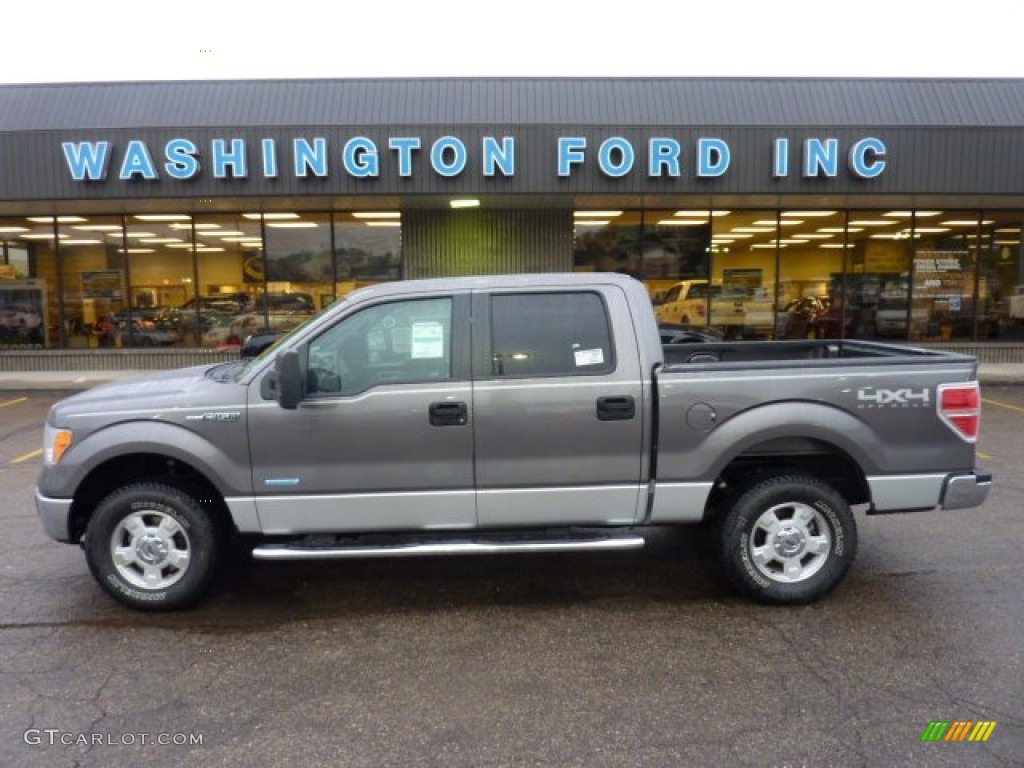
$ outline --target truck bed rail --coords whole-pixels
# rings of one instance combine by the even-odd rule
[[[830,365],[861,365],[875,361],[881,364],[891,360],[899,360],[906,363],[939,364],[977,362],[973,356],[941,350],[855,340],[797,340],[793,341],[758,342],[754,341],[668,344],[663,346],[666,370],[690,368],[695,365],[714,365],[718,367],[729,367],[731,363],[744,367],[776,367],[781,363],[798,366],[819,364],[826,359]]]

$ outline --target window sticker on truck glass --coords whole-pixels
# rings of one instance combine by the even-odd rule
[[[600,347],[595,349],[579,350],[574,350],[575,366],[580,367],[595,365],[602,365],[604,362],[604,353]]]
[[[438,359],[444,357],[444,328],[442,324],[437,322],[417,322],[412,324],[412,343],[411,358],[416,359]]]

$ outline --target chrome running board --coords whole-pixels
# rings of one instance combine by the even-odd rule
[[[517,554],[553,552],[634,550],[644,547],[645,540],[640,536],[614,536],[599,538],[570,538],[554,537],[549,540],[540,539],[532,540],[519,539],[507,540],[487,539],[409,543],[400,543],[377,546],[362,545],[340,546],[322,545],[302,541],[284,544],[265,544],[253,548],[253,558],[264,560],[296,560],[467,555],[488,554]]]

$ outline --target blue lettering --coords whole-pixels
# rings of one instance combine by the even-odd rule
[[[787,138],[777,138],[774,143],[773,168],[773,177],[778,178],[782,178],[788,176],[789,166],[789,142]]]
[[[276,178],[278,175],[278,163],[275,138],[264,138],[261,142],[263,173],[264,177],[269,178]]]
[[[438,174],[445,177],[453,177],[458,175],[464,170],[467,160],[467,151],[463,142],[456,137],[446,136],[434,142],[431,151],[431,165]],[[445,155],[449,150],[452,157],[451,163],[446,161]]]
[[[317,177],[326,177],[328,173],[327,150],[327,143],[324,137],[315,137],[311,145],[306,139],[298,138],[293,141],[294,157],[294,167],[295,177],[307,178],[310,172]]]
[[[572,169],[572,165],[581,164],[584,160],[584,151],[587,145],[587,140],[583,137],[560,137],[558,140],[558,177],[567,177],[571,175]]]
[[[152,159],[144,142],[137,140],[133,140],[128,144],[119,174],[120,180],[130,180],[134,175],[139,175],[148,180],[154,180],[158,178]]]
[[[483,137],[483,173],[485,177],[493,177],[500,168],[501,174],[507,177],[515,175],[515,146],[514,137],[502,137],[500,146],[494,137]]]
[[[412,177],[412,151],[421,149],[421,142],[419,138],[413,137],[397,137],[389,139],[388,148],[397,152],[399,175],[401,177]]]
[[[728,170],[731,160],[730,148],[724,140],[713,138],[699,138],[698,143],[698,173],[698,177],[720,177]]]
[[[239,138],[231,139],[230,151],[224,139],[212,139],[212,159],[215,178],[222,179],[230,177],[239,178],[247,178],[246,145],[245,140]],[[227,173],[230,167],[231,173]]]
[[[808,178],[817,177],[821,175],[828,177],[835,177],[838,173],[839,154],[838,149],[838,140],[833,138],[823,140],[816,139],[808,139],[805,144],[803,177]]]
[[[110,144],[106,141],[82,143],[63,142],[62,146],[66,161],[73,180],[77,181],[94,180],[105,180],[107,173],[107,165]]]
[[[168,142],[165,147],[165,156],[168,162],[163,165],[169,177],[184,180],[192,178],[199,172],[199,163],[196,155],[198,151],[197,147],[192,141],[182,138],[176,138]]]
[[[615,178],[624,176],[631,171],[635,160],[635,153],[633,147],[627,140],[621,137],[613,137],[604,141],[599,148],[598,157],[598,164],[600,169],[605,175]],[[613,153],[617,153],[619,157],[617,164],[613,159]]]
[[[354,137],[345,144],[343,150],[343,165],[347,173],[358,178],[375,177],[379,176],[379,162],[376,144],[371,139],[364,137]]]
[[[651,138],[649,142],[649,157],[648,176],[653,177],[659,177],[663,175],[663,169],[667,167],[667,175],[671,177],[679,177],[681,173],[680,162],[681,146],[677,140],[669,138]]]
[[[869,137],[860,140],[853,145],[849,153],[849,166],[852,173],[859,178],[867,179],[879,176],[884,170],[886,166],[886,161],[880,158],[885,158],[886,150],[884,142],[874,137]]]

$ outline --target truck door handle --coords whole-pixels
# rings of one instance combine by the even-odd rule
[[[429,418],[431,426],[462,426],[466,424],[468,420],[468,408],[465,402],[440,402],[429,405]]]
[[[635,401],[632,396],[612,396],[598,398],[596,404],[596,411],[598,420],[604,421],[617,420],[629,420],[634,418],[636,412]]]

